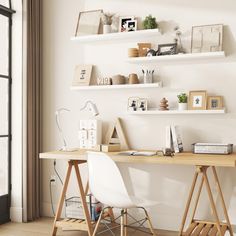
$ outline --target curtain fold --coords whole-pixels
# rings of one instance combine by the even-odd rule
[[[27,169],[27,221],[32,221],[40,217],[40,163],[39,159],[40,145],[40,95],[41,67],[41,10],[42,0],[26,0],[26,17],[27,21],[26,25],[27,43],[27,60],[26,64],[27,68]]]

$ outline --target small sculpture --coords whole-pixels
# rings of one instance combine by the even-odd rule
[[[168,108],[169,104],[168,106],[168,100],[165,98],[163,98],[160,102],[160,110],[162,111],[169,110]]]
[[[185,53],[185,50],[183,49],[181,35],[182,37],[182,32],[180,30],[178,26],[177,25],[174,29],[176,35],[175,40],[176,44],[177,42],[177,47],[178,53]]]

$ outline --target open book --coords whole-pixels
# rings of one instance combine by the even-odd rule
[[[118,155],[131,156],[152,156],[157,155],[157,152],[153,151],[139,151],[133,150],[129,150],[127,151],[119,152]]]

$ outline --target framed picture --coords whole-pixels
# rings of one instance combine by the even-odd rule
[[[94,66],[90,65],[77,65],[75,69],[75,73],[74,78],[72,84],[72,86],[87,86],[91,83],[90,82],[92,71],[92,67]]]
[[[207,109],[212,110],[217,109],[215,110],[223,109],[223,97],[221,96],[208,96],[207,101]]]
[[[137,20],[129,20],[131,21],[127,21],[126,24],[126,31],[129,32],[136,31],[137,29]]]
[[[130,97],[128,100],[128,111],[137,111],[139,106],[139,102],[140,98],[138,97]]]
[[[148,102],[146,98],[140,98],[138,102],[138,110],[143,111],[147,111],[148,107]]]
[[[103,10],[95,10],[93,11],[88,11],[80,12],[79,15],[75,36],[89,35],[94,34],[98,34],[100,25],[101,17],[101,12],[102,14]]]
[[[207,92],[202,90],[203,91],[191,91],[189,92],[189,96],[188,109],[191,110],[206,110],[206,106]]]
[[[173,43],[169,44],[162,44],[158,45],[158,53],[157,51],[158,56],[167,55],[172,55],[177,54],[177,43]]]
[[[134,20],[134,16],[129,16],[125,17],[120,17],[119,20],[119,32],[127,32],[127,23],[128,21],[132,21]],[[137,28],[137,24],[136,22],[136,26]]]
[[[221,24],[216,24],[212,25],[192,26],[191,45],[191,52],[194,53],[209,52],[222,51],[223,39],[223,25]]]

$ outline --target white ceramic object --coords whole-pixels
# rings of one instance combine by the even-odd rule
[[[187,103],[178,103],[178,110],[181,111],[187,110],[188,106],[187,107]]]
[[[111,25],[103,25],[103,34],[107,34],[112,32],[112,28]]]

